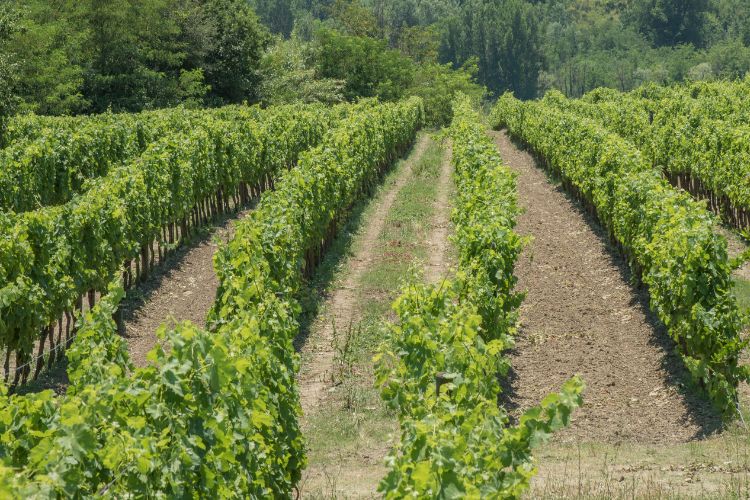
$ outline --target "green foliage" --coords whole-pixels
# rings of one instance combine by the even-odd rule
[[[336,25],[341,27],[342,31],[352,36],[361,37],[379,38],[380,34],[376,18],[372,11],[364,6],[357,0],[334,0],[333,4],[329,7],[328,11],[331,18],[335,21]]]
[[[417,63],[398,51],[389,49],[384,41],[363,37],[351,36],[327,29],[321,29],[316,36],[316,47],[314,57],[318,74],[329,79],[339,79],[344,82],[343,93],[347,100],[374,96],[387,100],[397,99],[403,96],[417,96],[423,98],[427,125],[442,126],[450,122],[452,113],[451,104],[456,93],[461,92],[477,100],[483,97],[485,89],[473,80],[477,70],[474,60],[468,61],[464,68],[454,70],[450,66],[429,62]]]
[[[260,81],[259,66],[263,52],[269,41],[268,33],[260,23],[256,15],[249,6],[246,0],[213,0],[206,3],[206,15],[215,23],[216,29],[203,65],[207,83],[212,87],[212,94],[222,102],[240,103],[245,100],[253,102],[257,99],[257,88]]]
[[[0,145],[7,141],[6,134],[7,120],[14,113],[17,102],[17,98],[15,94],[15,90],[17,83],[17,68],[15,62],[8,56],[4,50],[0,50]],[[4,6],[0,6],[0,48],[4,47],[9,39],[17,29],[17,20],[14,12]]]
[[[405,90],[413,79],[414,62],[397,51],[390,50],[384,41],[369,38],[346,35],[329,29],[321,29],[316,33],[315,48],[316,68],[321,77],[346,81],[343,91],[346,100],[352,100],[362,97],[376,97],[386,100],[398,99],[404,95]]]
[[[114,110],[141,110],[159,99],[160,81],[164,74],[159,65],[169,66],[174,62],[168,53],[160,51],[160,45],[167,42],[173,35],[174,25],[171,18],[167,15],[168,7],[166,0],[133,1],[129,0],[86,0],[66,6],[68,15],[72,20],[75,29],[86,34],[80,42],[80,49],[91,68],[86,74],[83,86],[84,94],[90,97],[91,109],[97,113],[110,108]],[[157,19],[163,20],[157,27],[149,24]]]
[[[75,32],[75,28],[69,20],[59,15],[48,15],[47,8],[32,3],[19,11],[20,20],[18,29],[8,41],[5,52],[15,60],[18,80],[16,90],[22,98],[22,109],[44,114],[67,114],[79,112],[89,105],[82,93],[84,81],[84,69],[76,59],[81,47],[82,35]]]
[[[433,26],[415,26],[403,28],[400,32],[397,43],[397,48],[404,54],[408,56],[415,61],[421,63],[433,63],[437,62],[440,42],[439,33],[437,29]]]
[[[70,311],[78,297],[90,290],[103,290],[111,276],[120,270],[123,264],[137,256],[141,248],[162,236],[165,225],[183,223],[197,205],[218,192],[232,194],[240,182],[254,187],[267,177],[275,177],[295,162],[299,153],[320,141],[335,113],[320,106],[302,107],[278,107],[261,112],[254,108],[233,107],[199,113],[190,127],[169,129],[170,119],[160,124],[162,132],[139,156],[109,169],[105,176],[90,179],[82,192],[63,205],[46,207],[23,213],[3,213],[0,222],[4,234],[16,235],[0,247],[0,295],[4,298],[0,307],[0,345],[28,356],[42,328],[57,320],[65,311]]]
[[[709,0],[638,0],[631,3],[626,15],[633,24],[658,46],[688,43],[698,46],[702,44],[704,37],[705,18],[709,5]]]
[[[262,21],[270,30],[273,34],[280,34],[286,37],[290,35],[294,26],[296,14],[291,1],[287,0],[249,0],[250,5]]]
[[[734,83],[720,81],[671,87],[645,87],[630,94],[621,94],[616,92],[594,91],[579,101],[565,99],[560,96],[551,96],[547,101],[558,107],[592,119],[636,144],[653,165],[663,171],[675,181],[679,175],[685,189],[692,190],[694,195],[709,199],[711,207],[730,223],[741,229],[747,224],[744,213],[750,212],[750,180],[747,167],[750,150],[747,140],[750,130],[750,107],[746,97],[750,91],[747,81]]]
[[[261,55],[268,41],[268,33],[244,0],[97,0],[49,2],[41,0],[11,0],[8,10],[18,17],[17,27],[6,40],[0,40],[1,51],[16,67],[14,90],[22,100],[22,109],[44,114],[68,114],[86,112],[129,111],[172,106],[183,102],[190,106],[201,105],[208,93],[211,103],[254,101],[259,81],[258,67]]]
[[[204,103],[205,97],[211,90],[211,86],[205,83],[204,71],[200,68],[193,70],[181,70],[178,83],[177,97],[184,106],[190,108],[200,108]]]
[[[448,65],[441,65],[433,63],[424,63],[417,67],[412,84],[406,91],[407,94],[421,97],[425,104],[426,123],[435,126],[443,126],[450,123],[452,116],[452,103],[456,95],[460,93],[470,97],[476,104],[485,96],[485,88],[475,82],[474,76],[476,68],[470,68],[455,70]]]
[[[441,58],[461,64],[473,57],[479,57],[479,80],[491,90],[496,91],[510,89],[522,98],[531,98],[537,95],[538,78],[543,62],[542,44],[541,36],[542,28],[536,9],[527,2],[520,0],[471,0],[463,4],[459,15],[447,20],[447,35],[442,45]]]
[[[84,189],[88,180],[106,175],[110,169],[124,162],[131,161],[143,153],[147,146],[169,132],[188,129],[193,126],[200,127],[200,114],[178,110],[165,112],[145,112],[140,115],[107,113],[86,118],[45,118],[34,115],[16,117],[9,122],[6,138],[10,144],[0,152],[0,208],[20,212],[33,210],[40,207],[65,203]]]
[[[33,491],[38,497],[121,495],[190,497],[207,495],[226,497],[241,491],[257,496],[287,496],[303,462],[301,436],[295,422],[299,410],[296,391],[290,391],[297,362],[288,333],[297,325],[284,308],[284,303],[272,295],[263,297],[267,311],[250,323],[241,323],[238,318],[228,328],[210,334],[187,323],[164,335],[171,348],[168,354],[159,347],[149,355],[154,365],[128,374],[127,344],[116,332],[112,316],[122,292],[110,287],[110,294],[85,318],[70,352],[70,384],[67,394],[56,399],[50,391],[24,396],[2,396],[0,438],[3,465],[15,468],[16,483],[25,482],[16,492]]]
[[[60,496],[227,497],[290,497],[305,464],[304,445],[298,423],[300,408],[296,377],[299,361],[292,342],[298,332],[296,291],[300,288],[305,252],[318,247],[334,220],[343,218],[354,200],[363,194],[384,168],[413,141],[422,119],[421,103],[415,99],[404,103],[380,105],[367,102],[355,108],[326,134],[320,146],[300,156],[297,167],[281,175],[274,192],[264,194],[256,210],[239,224],[234,239],[219,251],[215,263],[221,286],[209,320],[212,332],[185,323],[162,335],[170,351],[157,347],[148,355],[153,365],[130,372],[124,339],[117,335],[112,316],[123,293],[116,283],[86,317],[69,352],[71,385],[65,395],[55,398],[51,391],[21,396],[0,395],[0,495],[56,498]],[[265,148],[273,150],[275,135],[271,135]],[[307,137],[313,131],[300,128],[296,131]]]
[[[501,165],[498,153],[466,98],[457,100],[451,131],[458,192],[453,219],[456,225],[455,241],[459,249],[459,271],[456,279],[433,286],[408,286],[393,307],[400,321],[390,327],[386,340],[376,358],[376,374],[383,398],[398,413],[401,432],[399,443],[387,459],[388,473],[379,486],[386,498],[416,497],[421,498],[517,498],[523,493],[535,471],[530,448],[568,423],[572,410],[580,406],[583,383],[577,378],[571,379],[560,393],[547,397],[540,406],[525,413],[517,426],[509,426],[506,412],[496,404],[500,389],[498,376],[506,373],[509,363],[500,353],[511,346],[521,297],[514,292],[513,267],[522,247],[522,241],[512,230],[518,213],[514,176]]]
[[[321,63],[309,60],[306,69],[317,67],[316,84],[330,79],[352,81],[345,98],[370,97],[397,99],[414,71],[409,62],[449,64],[456,69],[477,59],[477,81],[495,93],[510,90],[523,99],[557,88],[569,96],[579,96],[602,85],[626,91],[646,82],[664,83],[720,77],[739,78],[750,70],[750,4],[742,0],[647,0],[619,1],[561,0],[190,0],[87,0],[83,1],[9,0],[5,9],[17,18],[9,39],[0,43],[5,60],[0,70],[13,77],[12,92],[20,98],[23,110],[53,114],[152,109],[180,104],[257,102],[277,82],[286,89],[291,84],[274,74],[264,83],[259,66],[269,39],[267,29],[288,39],[293,32],[307,43],[322,28],[353,36],[327,41],[342,46],[342,53],[371,57],[372,67],[344,56],[341,69],[328,57]],[[409,59],[398,60],[397,54],[379,54],[387,48],[397,49]],[[347,70],[367,71],[346,78]],[[204,82],[199,82],[197,70],[203,70]],[[320,94],[327,87],[311,89]],[[330,46],[326,56],[337,52]],[[11,64],[13,73],[2,68]]]
[[[321,78],[317,77],[308,46],[295,37],[288,40],[278,39],[265,54],[261,63],[262,81],[260,92],[260,99],[263,104],[268,106],[295,102],[312,103],[317,102],[329,104],[343,101],[342,89],[345,81],[328,78]]]
[[[712,217],[701,203],[695,201],[684,191],[674,188],[645,159],[633,144],[605,130],[593,121],[559,109],[546,101],[522,103],[507,95],[499,100],[493,111],[493,125],[508,127],[512,134],[526,142],[546,163],[595,212],[612,239],[618,243],[649,291],[651,307],[666,327],[693,378],[704,388],[718,409],[730,416],[736,412],[737,384],[748,379],[748,369],[739,365],[739,357],[747,342],[741,338],[744,322],[731,291],[733,284],[725,239],[714,233]]]

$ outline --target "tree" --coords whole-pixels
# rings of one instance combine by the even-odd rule
[[[715,16],[717,26],[720,32],[713,35],[720,40],[727,39],[740,39],[745,46],[750,45],[750,4],[745,0],[713,0],[712,5]]]
[[[403,53],[418,62],[436,62],[438,57],[438,51],[440,43],[440,35],[435,26],[415,26],[413,27],[404,27],[400,32],[397,44],[398,49]]]
[[[344,100],[343,93],[344,81],[331,78],[320,78],[316,73],[307,48],[303,42],[294,37],[288,40],[278,39],[269,49],[264,56],[261,63],[262,84],[260,90],[260,101],[267,106],[299,102],[310,103],[317,102],[329,104],[340,102]]]
[[[397,99],[403,96],[405,90],[413,81],[414,62],[399,52],[388,48],[386,41],[371,38],[346,35],[330,29],[321,29],[316,34],[316,52],[315,57],[318,74],[322,77],[346,81],[343,94],[347,100],[355,100],[361,97],[378,97],[385,100]]]
[[[745,76],[750,70],[750,48],[744,45],[740,39],[727,39],[712,46],[707,53],[707,57],[711,68],[714,74],[721,78],[737,79]]]
[[[477,103],[484,97],[485,88],[474,81],[474,76],[478,70],[474,60],[470,60],[466,66],[457,70],[452,69],[450,64],[442,65],[434,63],[425,63],[417,67],[412,85],[406,92],[407,95],[416,95],[423,99],[425,111],[425,122],[430,125],[438,127],[448,125],[452,118],[452,103],[455,96],[459,92],[468,96]]]
[[[84,68],[75,60],[80,51],[83,36],[72,28],[69,21],[43,2],[29,2],[17,10],[20,14],[16,30],[6,38],[7,52],[14,54],[17,84],[16,89],[21,109],[44,114],[69,114],[86,110],[88,103],[82,93],[84,78]]]
[[[295,16],[290,0],[250,0],[250,5],[263,23],[274,34],[280,34],[287,38],[290,35],[294,26]]]
[[[649,38],[657,46],[672,46],[680,44],[691,44],[702,47],[704,39],[704,26],[709,5],[709,0],[638,0],[633,2],[626,16],[634,27]]]
[[[365,7],[357,0],[336,0],[329,8],[329,15],[345,33],[354,36],[380,38],[380,31],[375,16],[371,10]]]
[[[167,0],[84,0],[73,4],[73,18],[78,30],[87,35],[82,45],[83,56],[86,60],[84,90],[91,103],[93,111],[99,112],[109,109],[133,111],[155,106],[161,90],[164,73],[158,66],[169,62],[163,59],[171,55],[160,49],[160,42],[175,31],[167,13],[168,7]]]
[[[212,87],[212,96],[224,102],[240,103],[245,100],[252,101],[257,100],[260,81],[260,61],[270,39],[267,29],[260,24],[259,19],[245,0],[211,0],[206,3],[206,13],[214,21],[216,27],[204,65],[206,81]]]
[[[15,90],[17,84],[16,73],[16,66],[12,55],[4,48],[9,40],[17,29],[17,13],[6,6],[0,7],[0,146],[5,146],[5,134],[8,117],[14,113],[17,101]]]
[[[499,33],[501,40],[498,46],[497,63],[500,69],[500,77],[505,86],[514,92],[517,97],[522,99],[536,97],[539,74],[543,67],[539,22],[533,9],[524,2],[517,0],[506,3],[504,12],[506,16],[504,25],[505,31]]]
[[[496,92],[512,90],[518,98],[530,98],[536,96],[539,73],[543,68],[543,55],[541,43],[541,30],[536,10],[533,6],[521,0],[470,0],[463,6],[461,14],[446,20],[443,42],[441,46],[441,59],[459,65],[473,57],[478,57],[479,80]]]

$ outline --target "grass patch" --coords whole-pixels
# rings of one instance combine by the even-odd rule
[[[336,325],[334,343],[336,372],[334,376],[336,383],[326,404],[306,416],[303,426],[308,446],[308,468],[301,486],[306,495],[319,498],[338,496],[371,496],[385,473],[383,458],[393,444],[392,437],[398,430],[397,418],[384,405],[374,384],[372,357],[383,337],[383,332],[391,313],[391,303],[398,295],[405,280],[413,277],[416,269],[421,269],[427,254],[427,239],[431,228],[437,185],[443,153],[442,145],[431,139],[419,160],[408,160],[395,167],[378,194],[364,209],[356,231],[352,230],[347,252],[338,252],[356,258],[367,253],[369,266],[360,275],[356,287],[356,319],[352,325]],[[396,178],[403,174],[409,176],[394,199],[374,248],[364,249],[358,238],[370,222],[385,193],[392,188]],[[327,279],[327,283],[341,283],[346,277],[346,264],[339,256],[333,277]],[[312,336],[317,324],[313,324]]]
[[[564,498],[598,499],[611,498],[678,499],[688,498],[713,499],[748,498],[750,494],[750,441],[745,430],[738,425],[717,436],[680,444],[594,443],[549,444],[541,447],[536,451],[540,473],[533,481],[531,490],[524,497],[549,499]]]
[[[735,278],[734,289],[734,293],[736,297],[739,307],[743,310],[750,309],[750,281],[739,277]]]
[[[378,249],[379,263],[363,275],[361,291],[363,295],[378,290],[388,295],[386,302],[388,307],[395,296],[392,292],[400,288],[405,279],[413,275],[412,269],[423,262],[427,256],[427,248],[425,244],[430,228],[429,221],[433,213],[437,181],[439,174],[443,151],[439,144],[433,141],[427,148],[420,160],[411,165],[411,177],[398,194],[386,220],[386,224],[380,236]]]

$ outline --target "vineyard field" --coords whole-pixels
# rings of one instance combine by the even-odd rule
[[[545,96],[544,103],[593,120],[634,144],[653,167],[663,172],[672,184],[691,193],[695,198],[706,200],[710,209],[728,224],[741,231],[747,231],[750,226],[750,189],[748,171],[750,124],[746,118],[747,83],[717,82],[666,88],[651,87],[625,94],[604,90],[593,91],[579,100],[567,99],[559,94],[551,93]]]
[[[742,177],[738,148],[706,140],[701,153],[678,140],[669,155],[656,154],[674,138],[664,131],[680,121],[696,139],[705,127],[742,135],[745,81],[666,88],[647,86],[627,94],[600,89],[575,101],[553,91],[535,102],[502,95],[485,116],[479,101],[457,92],[447,127],[427,129],[422,98],[326,105],[233,106],[61,118],[18,115],[7,122],[0,161],[0,350],[4,361],[0,394],[0,496],[15,498],[104,497],[277,498],[302,497],[478,498],[596,497],[608,488],[619,496],[644,496],[650,489],[678,497],[696,492],[677,480],[676,465],[690,448],[718,460],[729,442],[741,454],[750,440],[737,426],[744,417],[750,369],[745,361],[747,312],[735,285],[742,258],[732,258],[718,217],[742,230],[741,194],[724,188]],[[668,471],[660,479],[633,468],[632,491],[599,478],[596,465],[620,445],[627,449],[621,473],[656,446]],[[154,306],[143,346],[133,346],[132,320],[122,309],[135,301]],[[741,474],[745,464],[718,469],[706,491],[744,492],[727,474]],[[575,447],[580,461],[576,486],[565,471]],[[221,224],[223,236],[207,246],[206,234]],[[182,261],[200,244],[200,260]],[[40,377],[63,377],[49,385],[34,383]]]
[[[118,499],[750,500],[750,0],[0,0],[0,500]]]

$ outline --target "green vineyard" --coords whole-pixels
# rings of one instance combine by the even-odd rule
[[[425,143],[423,101],[413,98],[389,104],[371,101],[335,106],[228,107],[202,111],[178,110],[72,118],[20,116],[8,123],[3,151],[2,278],[0,337],[5,358],[0,411],[0,490],[8,497],[289,497],[305,485],[307,468],[315,470],[317,439],[300,399],[309,400],[304,366],[311,361],[299,340],[309,334],[309,295],[366,201],[386,188],[393,170],[418,177],[426,161]],[[436,283],[407,276],[393,305],[395,316],[377,334],[368,379],[397,425],[376,489],[387,498],[518,498],[530,490],[538,466],[534,451],[586,409],[585,375],[568,374],[551,393],[518,410],[502,402],[516,373],[517,339],[524,336],[525,293],[516,273],[532,240],[516,228],[525,211],[519,204],[519,175],[507,167],[474,102],[462,95],[453,100],[452,121],[442,134],[454,189],[450,222],[456,266]],[[745,85],[728,83],[668,88],[647,87],[626,95],[600,89],[576,101],[551,92],[543,100],[522,102],[506,94],[492,108],[489,121],[527,147],[576,203],[601,225],[614,254],[621,255],[636,280],[627,286],[643,286],[652,314],[667,333],[692,384],[727,422],[741,415],[740,387],[749,377],[742,359],[746,318],[735,297],[733,272],[743,261],[729,257],[726,239],[715,230],[719,220],[744,228],[741,195],[726,189],[745,177],[730,137],[711,140],[701,127],[740,134],[745,124],[740,97]],[[132,299],[222,217],[239,217],[234,232],[212,257],[218,285],[204,326],[182,321],[160,328],[146,363],[133,364],[126,314]],[[329,391],[356,378],[349,338],[331,358],[334,368]],[[66,377],[61,390],[33,388],[62,366]],[[684,124],[683,140],[702,138],[701,147],[671,142],[678,123]]]
[[[209,141],[200,129],[182,145],[196,144],[196,150],[171,150],[183,157],[170,157],[169,142],[149,147],[143,158],[123,172],[102,178],[102,183],[113,183],[110,201],[125,230],[129,221],[151,223],[143,214],[155,213],[152,234],[159,234],[164,225],[203,217],[202,202],[207,198],[220,209],[243,183],[255,191],[271,177],[276,188],[265,196],[215,261],[221,284],[206,331],[186,324],[168,333],[171,349],[154,351],[154,367],[133,371],[113,317],[122,297],[121,260],[97,270],[104,295],[78,326],[68,354],[70,383],[65,396],[55,399],[47,392],[24,396],[4,396],[2,441],[6,462],[3,484],[11,494],[22,496],[124,494],[159,495],[287,495],[298,481],[305,461],[297,419],[300,408],[293,378],[299,361],[291,344],[297,330],[295,296],[304,270],[316,265],[336,226],[356,199],[368,190],[381,172],[411,143],[423,117],[419,100],[392,105],[362,104],[342,111],[337,118],[323,110],[274,110],[259,131],[274,127],[274,120],[285,120],[282,134],[257,143],[253,121],[235,117],[236,132],[224,128],[220,136],[234,138],[236,142]],[[118,186],[122,178],[142,178],[152,174],[162,195],[149,205],[136,203],[132,219]],[[162,196],[175,187],[173,205]],[[107,245],[108,232],[100,232],[102,239],[94,245]],[[96,190],[91,197],[110,196],[110,191]],[[150,159],[165,169],[144,168]]]
[[[750,499],[750,0],[1,0],[0,5],[0,500],[102,499],[725,500]]]
[[[544,102],[523,104],[505,95],[494,110],[495,126],[507,125],[510,131],[529,145],[597,217],[648,288],[651,306],[674,340],[692,376],[707,390],[714,402],[726,412],[736,412],[736,385],[748,377],[747,367],[739,366],[740,354],[745,345],[741,335],[744,321],[732,293],[731,269],[725,240],[713,232],[713,219],[704,205],[693,200],[685,191],[672,187],[632,143],[585,117],[551,106]]]

